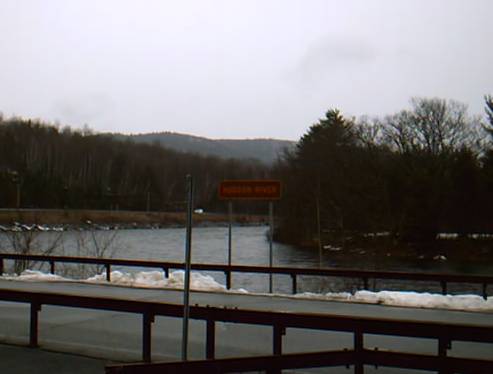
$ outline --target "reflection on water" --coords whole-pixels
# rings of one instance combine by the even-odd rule
[[[55,254],[92,256],[106,248],[104,255],[119,258],[141,259],[184,262],[185,228],[171,228],[169,229],[150,229],[90,232],[86,231],[68,231],[63,233],[61,245],[56,250]],[[473,274],[491,274],[493,265],[485,261],[480,264],[415,258],[400,258],[384,255],[378,257],[359,252],[348,253],[325,250],[322,254],[322,266],[366,269],[371,270],[388,270],[425,272],[455,272]],[[269,262],[269,246],[266,226],[233,227],[232,263],[267,266]],[[227,264],[227,255],[228,231],[226,227],[200,227],[193,230],[192,243],[192,262],[197,263]],[[274,243],[273,248],[274,266],[319,267],[319,251]],[[361,281],[356,279],[322,279],[318,277],[300,277],[298,284],[299,291],[323,292],[347,290],[354,290],[362,286]],[[268,276],[253,274],[233,274],[233,287],[265,292],[268,286]],[[432,285],[424,282],[376,281],[369,284],[377,289],[419,290],[441,291],[438,284]],[[39,232],[31,244],[37,251],[50,245],[60,233]],[[279,275],[274,277],[275,291],[289,293],[291,289],[291,277]],[[457,292],[477,291],[479,288],[472,286],[452,286],[448,291]],[[11,244],[5,232],[0,238],[0,244],[3,251],[10,251]],[[224,275],[220,273],[211,273],[217,281],[224,283]],[[128,268],[121,270],[134,271],[139,270]]]

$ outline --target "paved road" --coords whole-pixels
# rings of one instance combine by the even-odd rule
[[[0,372],[7,374],[31,374],[35,373],[50,374],[70,374],[74,373],[79,374],[83,374],[104,373],[105,360],[101,360],[75,355],[52,352],[42,349],[31,349],[17,346],[0,344]]]
[[[69,373],[102,372],[103,363],[110,361],[139,361],[141,356],[141,315],[61,307],[43,306],[40,316],[40,344],[43,349],[58,352],[74,353],[80,356],[63,355],[40,350],[0,345],[0,373]],[[493,326],[493,314],[460,312],[393,307],[388,306],[307,300],[277,297],[199,292],[192,292],[191,304],[234,307],[263,310],[294,311],[360,316],[374,316],[390,318],[476,324]],[[170,290],[139,289],[105,285],[94,285],[75,283],[25,282],[0,280],[0,289],[10,289],[112,297],[117,298],[182,303],[182,292]],[[268,327],[218,323],[216,329],[216,353],[218,357],[270,354],[272,349],[272,330]],[[285,353],[352,347],[352,334],[289,329],[283,340],[283,349]],[[181,321],[175,318],[157,317],[153,327],[152,360],[179,360],[181,345]],[[0,302],[0,342],[27,344],[29,331],[29,306],[25,304]],[[436,353],[436,342],[420,339],[367,336],[364,345],[422,353]],[[205,353],[205,323],[201,321],[190,321],[190,358],[203,358]],[[455,343],[450,355],[471,355],[475,357],[492,358],[493,353],[490,345]],[[324,370],[328,373],[350,373],[347,369]],[[397,373],[397,370],[378,369],[377,373]],[[374,372],[371,367],[366,372]],[[28,371],[31,365],[34,371]]]

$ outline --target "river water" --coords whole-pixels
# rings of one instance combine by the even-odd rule
[[[54,254],[85,256],[101,256],[105,257],[183,262],[185,249],[185,228],[168,228],[163,229],[103,230],[91,231],[37,232],[29,238],[33,252],[43,252],[54,246]],[[365,269],[372,270],[422,271],[477,274],[491,274],[493,267],[486,262],[479,264],[454,263],[447,260],[402,259],[386,255],[378,258],[368,255],[363,251],[347,253],[324,250],[322,254],[322,266]],[[238,226],[233,228],[232,245],[232,264],[269,266],[269,257],[268,226]],[[228,264],[228,227],[198,227],[193,229],[192,240],[192,263]],[[319,267],[319,251],[273,243],[273,266]],[[356,279],[343,279],[312,277],[303,276],[298,279],[298,292],[317,292],[354,291],[362,286],[361,281]],[[234,274],[232,280],[233,288],[242,288],[255,292],[266,292],[268,288],[268,276],[259,274]],[[372,288],[379,289],[427,291],[440,292],[439,284],[435,284],[399,281],[379,281],[369,283]],[[291,293],[291,280],[290,276],[274,275],[274,292]],[[5,252],[12,252],[13,233],[3,233],[0,237],[0,249]],[[449,285],[449,293],[479,292],[479,287],[472,285]],[[74,269],[67,265],[61,269],[65,273],[82,277],[89,275],[86,271],[82,272],[80,267]],[[207,273],[220,283],[225,284],[224,273]],[[111,268],[129,272],[141,271],[150,269],[119,268]],[[25,240],[27,234],[21,233],[18,240]]]

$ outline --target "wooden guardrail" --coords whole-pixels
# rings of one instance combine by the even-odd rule
[[[262,356],[185,361],[158,363],[116,364],[106,366],[106,374],[171,374],[194,373],[217,373],[265,371],[269,373],[279,373],[283,370],[292,369],[301,369],[321,367],[328,367],[355,366],[355,373],[364,373],[364,365],[391,367],[396,368],[422,370],[444,373],[489,374],[493,372],[493,361],[487,360],[452,357],[443,357],[428,355],[364,349],[358,351],[346,349],[339,351],[328,351]]]
[[[432,339],[438,342],[437,356],[424,356],[421,366],[439,368],[440,373],[452,373],[458,363],[465,373],[490,373],[493,366],[493,361],[485,360],[448,358],[447,351],[455,341],[493,343],[493,326],[401,320],[395,319],[308,313],[281,312],[222,308],[196,305],[190,307],[190,318],[204,321],[206,325],[205,358],[210,361],[215,361],[216,323],[220,322],[272,326],[272,354],[277,357],[282,355],[283,337],[290,328],[346,332],[353,334],[353,347],[347,347],[352,353],[341,358],[337,365],[354,365],[354,373],[359,374],[363,373],[364,365],[368,363],[379,365],[416,368],[418,364],[412,360],[405,353],[380,351],[373,353],[365,349],[364,338],[365,334]],[[142,315],[142,361],[151,362],[152,324],[156,316],[183,317],[183,305],[149,301],[127,300],[122,298],[75,295],[64,293],[23,291],[8,289],[0,289],[0,301],[30,303],[30,330],[29,345],[36,348],[39,344],[38,333],[39,313],[43,305],[49,305],[133,313]],[[117,367],[108,367],[108,373],[126,373],[125,368],[121,364]],[[255,365],[270,365],[260,359]],[[313,366],[313,360],[307,358],[304,362]],[[282,364],[282,358],[274,367]],[[325,360],[323,365],[330,366]],[[479,366],[484,371],[478,371]]]
[[[425,273],[363,270],[334,268],[323,268],[271,267],[247,265],[205,264],[196,263],[191,265],[192,270],[200,271],[221,272],[225,274],[226,282],[226,288],[230,289],[232,285],[232,273],[247,273],[282,274],[291,276],[293,294],[297,293],[297,282],[298,276],[318,276],[351,278],[362,279],[363,289],[369,289],[369,279],[382,279],[437,282],[441,287],[443,294],[447,294],[447,283],[457,283],[478,284],[482,286],[481,294],[485,300],[488,296],[488,285],[493,285],[493,276],[481,275],[472,275],[437,273]],[[111,281],[111,266],[151,268],[163,269],[167,278],[171,269],[184,269],[184,263],[142,260],[62,256],[40,255],[29,255],[6,253],[0,253],[0,275],[4,270],[4,260],[31,261],[46,262],[50,264],[50,272],[55,274],[55,263],[72,263],[101,265],[106,268],[106,280]]]

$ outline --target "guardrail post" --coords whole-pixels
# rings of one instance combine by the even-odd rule
[[[291,274],[292,282],[292,293],[295,294],[297,293],[297,275],[295,274]]]
[[[4,259],[2,258],[0,258],[0,277],[4,272]]]
[[[50,272],[51,274],[55,274],[55,261],[49,261],[50,265]]]
[[[165,278],[169,278],[169,268],[165,267],[164,266],[163,270]]]
[[[227,271],[225,271],[226,281],[226,289],[231,289],[231,271],[229,270]]]
[[[487,300],[488,297],[487,292],[487,288],[488,284],[487,283],[483,283],[482,288],[482,295],[485,300]]]
[[[357,374],[364,374],[364,366],[362,361],[363,347],[364,347],[363,340],[363,334],[361,331],[357,330],[354,333],[354,342],[355,360],[355,364],[354,373]]]
[[[206,358],[209,359],[214,359],[215,357],[215,321],[210,319],[208,319],[206,323],[207,323],[206,328]]]
[[[31,301],[30,316],[30,341],[29,346],[33,348],[38,347],[38,320],[39,314],[38,314],[41,309],[41,305],[37,302],[33,301],[32,303]]]
[[[106,263],[105,265],[106,271],[106,278],[107,282],[110,282],[111,280],[111,267],[110,263]]]
[[[143,346],[142,357],[143,361],[147,362],[151,362],[151,343],[152,337],[151,330],[151,326],[154,321],[154,315],[147,312],[143,314]]]
[[[446,281],[442,281],[440,282],[442,290],[442,294],[445,295],[447,294],[447,283]]]
[[[447,352],[447,350],[451,348],[451,343],[449,339],[441,337],[439,340],[438,355],[442,360],[440,364],[440,369],[439,374],[451,374],[451,371],[449,367],[446,362]]]
[[[285,335],[285,327],[277,324],[273,326],[273,355],[281,355],[282,353],[282,336]]]
[[[282,337],[285,333],[285,327],[278,324],[277,324],[273,326],[273,354],[274,356],[278,356],[282,355]],[[267,374],[280,374],[281,372],[282,371],[274,366],[267,370]]]
[[[363,278],[364,288],[365,290],[369,290],[369,281],[367,277],[365,277]]]

